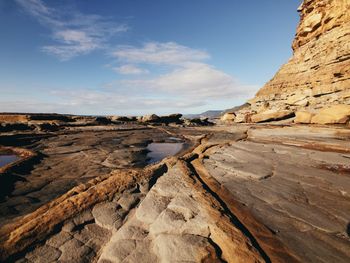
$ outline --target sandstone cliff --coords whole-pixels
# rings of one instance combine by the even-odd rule
[[[251,106],[237,113],[236,122],[260,122],[280,119],[292,116],[299,111],[305,111],[309,114],[297,114],[296,122],[313,123],[346,123],[350,116],[350,8],[350,0],[305,0],[298,9],[300,13],[300,21],[293,44],[293,55],[287,63],[283,65],[273,78],[260,89],[254,98],[249,101]],[[317,116],[321,110],[337,104],[342,104],[341,116],[338,120],[326,120],[321,116]]]

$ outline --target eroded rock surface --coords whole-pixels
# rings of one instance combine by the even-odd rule
[[[29,171],[28,178],[39,167],[59,156],[68,157],[72,154],[93,150],[92,156],[101,154],[95,149],[102,150],[107,158],[123,144],[141,148],[148,136],[154,141],[166,141],[169,136],[177,136],[192,141],[195,147],[178,157],[168,158],[157,164],[145,167],[136,165],[133,160],[144,160],[145,155],[126,159],[125,155],[119,155],[111,162],[114,166],[105,171],[93,171],[87,181],[77,182],[77,186],[62,184],[68,192],[43,200],[35,211],[28,209],[23,215],[4,222],[0,230],[0,250],[1,260],[11,262],[129,262],[176,262],[347,262],[349,258],[349,188],[350,131],[343,127],[323,127],[254,125],[225,126],[181,128],[177,127],[138,129],[106,129],[79,129],[80,138],[69,130],[55,136],[41,138],[42,141],[31,141],[26,147],[46,152],[45,158]],[[70,174],[64,168],[65,161],[79,176],[80,166],[77,159],[71,162],[69,158],[57,165],[63,170],[62,177]],[[18,198],[28,199],[27,193],[10,196],[3,205],[9,204]],[[53,184],[62,180],[58,177],[52,179]],[[118,143],[112,143],[117,133]],[[60,143],[63,137],[68,143]]]
[[[107,126],[97,126],[95,127],[80,127],[72,128],[68,130],[50,134],[50,136],[30,141],[23,147],[39,153],[40,160],[36,161],[31,167],[24,169],[18,169],[11,173],[11,177],[18,177],[18,180],[7,187],[9,188],[10,196],[0,202],[0,222],[5,222],[17,216],[23,215],[30,212],[44,204],[65,193],[75,186],[102,175],[108,174],[115,169],[132,168],[144,167],[148,164],[147,159],[147,146],[151,141],[162,142],[171,135],[157,129],[152,129],[142,126],[124,126],[117,129],[112,129]],[[11,145],[13,134],[4,134],[0,136],[2,140]],[[21,144],[20,140],[15,139],[13,143]]]
[[[259,262],[263,260],[257,251],[244,244],[250,241],[238,230],[234,228],[223,229],[222,224],[228,224],[229,220],[222,215],[214,207],[220,205],[211,198],[205,199],[204,193],[196,188],[197,181],[191,181],[188,174],[181,170],[181,162],[169,169],[167,173],[160,178],[127,222],[118,230],[113,233],[111,238],[104,248],[98,262],[139,262],[142,257],[142,262],[231,262],[234,257],[236,262]]]
[[[296,127],[253,129],[248,132],[248,141],[242,141],[226,145],[222,145],[212,148],[203,162],[209,173],[237,200],[274,233],[289,248],[304,262],[348,262],[350,258],[349,248],[350,242],[349,234],[350,202],[349,190],[350,186],[350,156],[346,152],[350,152],[349,135],[349,130],[319,128],[315,130]]]

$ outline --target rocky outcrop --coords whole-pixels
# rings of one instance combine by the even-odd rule
[[[41,132],[37,141],[27,142],[26,147],[44,155],[43,159],[32,168],[19,174],[25,179],[16,183],[11,194],[0,205],[0,261],[7,262],[208,262],[349,262],[349,220],[349,186],[350,130],[343,127],[326,127],[254,125],[220,126],[207,127],[151,126],[139,125],[137,129],[129,124],[112,131],[109,126],[88,126],[83,129],[65,130],[45,138]],[[146,159],[144,148],[151,141],[166,142],[174,137],[191,140],[193,144],[177,155],[147,166],[137,164]],[[22,136],[0,135],[15,144],[21,143]]]
[[[223,122],[233,122],[235,120],[236,116],[237,115],[233,112],[229,112],[225,113],[222,117],[221,115],[220,121]]]
[[[216,143],[210,149],[204,152],[203,162],[208,175],[206,181],[210,186],[226,203],[238,218],[244,218],[243,222],[250,231],[258,238],[263,232],[256,225],[252,225],[247,215],[241,214],[248,210],[265,226],[292,251],[303,262],[348,262],[350,257],[349,220],[350,212],[349,207],[350,167],[349,162],[350,154],[349,129],[341,128],[295,126],[287,127],[262,128],[265,126],[258,126],[247,131],[247,139],[233,143]],[[289,259],[271,259],[271,262],[293,262]],[[272,248],[281,249],[279,245],[275,244]],[[268,250],[262,242],[263,249]],[[211,144],[211,137],[207,143]]]
[[[5,174],[1,174],[1,166],[0,170],[0,226],[6,221],[11,221],[14,217],[27,214],[40,206],[65,193],[74,186],[85,183],[91,179],[108,173],[115,169],[140,168],[148,165],[147,148],[148,144],[155,140],[161,142],[172,136],[158,129],[152,129],[141,125],[137,126],[131,125],[118,125],[116,130],[109,129],[112,125],[102,126],[73,127],[69,130],[51,132],[49,136],[38,131],[23,136],[23,131],[19,131],[19,135],[6,134],[0,133],[0,144],[13,145],[24,147],[29,150],[38,153],[37,157],[26,164],[21,163]],[[24,149],[20,152],[11,146],[12,151],[23,157]],[[11,198],[5,198],[10,192]],[[2,147],[0,147],[0,155]]]
[[[184,119],[184,125],[189,127],[200,126],[210,126],[215,124],[212,122],[207,118],[194,118],[192,119]]]
[[[112,115],[114,116],[109,116],[109,119],[113,122],[129,122],[138,120],[135,118],[137,117],[131,116],[122,116]]]
[[[231,222],[232,218],[227,213],[221,203],[204,189],[201,182],[192,171],[190,165],[184,160],[168,159],[166,163],[160,164],[140,170],[115,171],[109,175],[99,177],[77,187],[28,215],[2,227],[0,231],[0,259],[15,262],[17,258],[37,262],[148,262],[174,262],[179,260],[183,262],[266,262],[266,257],[246,233]],[[189,155],[190,161],[193,156]]]
[[[96,178],[85,184],[81,184],[55,200],[41,207],[34,212],[1,228],[0,235],[1,233],[0,259],[3,260],[12,255],[43,239],[48,235],[54,232],[56,228],[61,226],[66,220],[83,213],[87,209],[91,209],[95,204],[113,199],[115,193],[121,193],[132,186],[140,179],[149,179],[154,176],[165,167],[161,165],[144,171],[137,171],[133,170],[117,172],[113,174]],[[76,220],[72,227],[73,230],[75,225],[79,225]],[[73,255],[72,250],[66,252]],[[95,212],[95,216],[98,217]]]
[[[293,56],[262,89],[259,90],[255,97],[249,101],[250,107],[248,111],[245,108],[243,115],[253,115],[251,119],[246,119],[246,121],[256,121],[254,115],[266,110],[283,111],[304,111],[312,113],[317,113],[322,109],[335,104],[350,105],[350,66],[350,2],[347,0],[305,0],[298,10],[300,13],[300,21],[293,44]],[[323,121],[317,118],[312,122],[323,124]]]
[[[316,115],[312,117],[311,122],[312,123],[324,124],[328,124],[341,123],[339,124],[347,123],[350,118],[350,105],[336,105],[331,107],[323,109],[318,113]]]
[[[59,114],[51,113],[53,114],[47,113],[18,113],[0,113],[0,123],[3,122],[13,123],[15,122],[22,123],[26,123],[30,121],[57,121],[68,122],[73,121],[72,116],[68,115]]]
[[[0,123],[8,123],[6,122],[13,123],[21,123],[28,122],[30,119],[28,115],[12,114],[0,114]]]
[[[280,120],[287,118],[293,117],[294,115],[294,113],[292,111],[288,110],[283,110],[279,111],[275,110],[270,109],[272,110],[267,110],[257,114],[251,116],[251,121],[256,123],[269,121]]]
[[[183,123],[182,114],[172,114],[163,116],[159,116],[155,114],[149,114],[151,115],[147,115],[138,117],[138,121],[144,123],[149,123],[156,124],[154,123],[163,124],[181,124]]]
[[[142,122],[157,122],[161,119],[160,118],[159,116],[155,114],[150,114],[152,115],[148,115],[142,116],[141,121]]]

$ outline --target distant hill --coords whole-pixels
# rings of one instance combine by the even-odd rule
[[[223,111],[222,110],[222,115],[226,113],[230,113],[238,111],[242,109],[250,106],[250,104],[249,103],[245,103],[239,106],[234,107],[229,109],[227,109]]]
[[[220,117],[221,113],[222,115],[223,110],[209,110],[199,114],[185,114],[184,117],[189,119],[200,118],[207,118],[212,119]]]

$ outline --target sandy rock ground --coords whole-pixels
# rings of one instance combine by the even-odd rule
[[[195,128],[167,127],[136,127],[130,128],[85,130],[78,133],[60,132],[52,136],[32,141],[23,146],[45,154],[43,158],[22,176],[28,182],[16,182],[12,194],[0,203],[3,210],[0,244],[1,260],[9,262],[227,262],[348,262],[350,258],[349,250],[350,186],[350,130],[345,128],[330,126],[313,127],[298,125],[232,125]],[[177,156],[168,158],[156,164],[146,166],[145,147],[152,141],[165,141],[169,135],[192,141],[192,146]],[[30,201],[33,193],[39,196],[37,204],[27,201],[28,208],[21,209],[19,198]],[[32,185],[32,180],[45,186],[35,191],[22,191]],[[13,206],[17,213],[6,212],[16,200],[20,206]],[[58,191],[44,189],[50,185]]]
[[[329,133],[324,135],[305,130],[301,131],[294,128],[280,128],[278,129],[264,129],[248,132],[255,138],[253,143],[248,135],[247,140],[223,146],[217,146],[208,153],[208,158],[204,160],[204,164],[210,174],[231,193],[238,201],[251,210],[253,215],[264,224],[305,262],[348,262],[350,256],[349,249],[349,224],[350,212],[349,208],[350,170],[350,154],[323,149],[323,151],[294,146],[303,141],[307,141],[308,145],[322,143],[322,139],[336,135],[330,130],[322,130]],[[338,136],[338,141],[333,142],[334,146],[343,147],[344,152],[349,150],[349,141],[342,141]],[[290,142],[295,138],[294,145],[281,145],[277,139],[279,137],[289,137]],[[339,132],[347,132],[350,136],[350,130],[339,130]],[[261,137],[265,143],[258,142]],[[333,140],[329,139],[328,144]]]
[[[146,164],[147,145],[153,141],[162,141],[168,137],[168,134],[157,129],[152,129],[142,126],[131,126],[119,127],[119,129],[112,129],[108,126],[95,127],[79,127],[63,132],[51,133],[49,137],[44,136],[40,136],[28,139],[28,135],[16,135],[26,140],[14,140],[13,142],[9,139],[13,134],[2,135],[0,139],[10,144],[15,143],[22,145],[26,148],[40,153],[40,160],[28,169],[21,170],[13,173],[13,176],[17,176],[20,179],[12,186],[10,197],[0,203],[0,222],[7,221],[14,217],[28,213],[57,197],[63,194],[80,183],[84,183],[93,178],[109,173],[115,169],[144,167]]]

